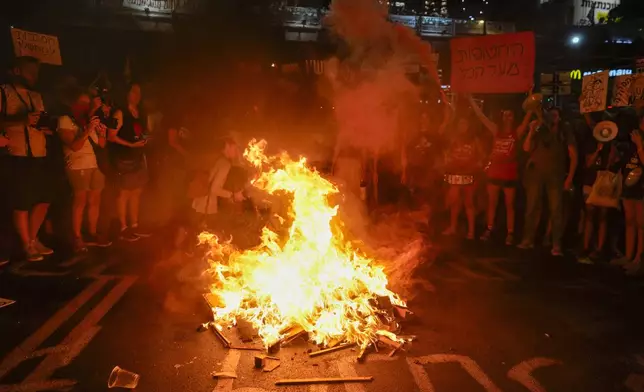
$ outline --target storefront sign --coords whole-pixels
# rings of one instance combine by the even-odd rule
[[[417,21],[418,17],[411,15],[389,15],[389,20],[394,23],[403,25],[412,29],[416,29],[417,25]]]
[[[454,36],[454,23],[453,19],[444,18],[438,17],[428,17],[426,16],[421,18],[420,22],[421,24],[420,28],[420,32],[421,36]]]
[[[583,75],[583,77],[591,75],[598,73],[603,72],[603,70],[589,71],[585,71],[577,70],[579,69],[570,71],[570,78],[574,80],[581,80]],[[610,78],[621,76],[630,75],[634,72],[630,69],[613,69],[608,71],[608,74]]]
[[[535,50],[535,40],[533,32],[522,32],[524,33],[494,35],[477,37],[452,39],[450,43],[452,61],[451,84],[453,92],[462,93],[512,93],[529,91],[534,82]]]

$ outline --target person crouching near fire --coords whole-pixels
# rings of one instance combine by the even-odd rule
[[[207,223],[217,218],[219,199],[229,200],[235,202],[240,203],[246,199],[242,191],[235,192],[225,189],[226,182],[232,167],[239,160],[240,154],[239,147],[234,139],[227,137],[219,141],[220,146],[219,153],[210,169],[205,171],[200,171],[194,174],[188,189],[188,196],[193,199],[192,204],[193,216],[191,220],[191,226],[188,231],[188,238],[191,242],[199,232],[207,226]]]
[[[456,131],[445,140],[446,148],[444,152],[445,156],[445,174],[444,179],[448,186],[446,198],[446,203],[450,211],[450,223],[448,228],[444,231],[442,235],[456,235],[458,227],[458,218],[464,205],[467,219],[467,239],[472,241],[475,237],[475,222],[476,212],[474,200],[475,184],[475,174],[479,171],[481,166],[480,162],[483,155],[480,142],[470,126],[470,121],[465,117],[461,117],[455,123]],[[447,127],[442,127],[441,131]]]

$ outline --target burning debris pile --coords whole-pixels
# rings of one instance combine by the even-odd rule
[[[208,299],[214,315],[213,330],[227,348],[235,348],[226,336],[226,328],[251,329],[269,352],[300,337],[304,337],[324,349],[311,356],[352,346],[358,347],[362,359],[368,348],[382,342],[396,350],[411,338],[399,336],[400,326],[396,320],[409,314],[404,301],[395,293],[388,289],[388,280],[383,268],[379,266],[344,235],[342,222],[337,218],[338,207],[330,201],[338,191],[335,185],[307,166],[305,159],[293,160],[285,153],[276,157],[265,156],[266,143],[252,141],[243,156],[257,169],[258,174],[253,183],[255,187],[270,194],[288,197],[291,202],[287,217],[281,217],[289,226],[286,234],[279,234],[265,227],[261,235],[261,244],[249,250],[241,250],[209,233],[201,233],[201,242],[207,244],[207,256],[213,281]]]

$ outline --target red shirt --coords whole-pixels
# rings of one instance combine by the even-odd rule
[[[455,142],[449,150],[446,174],[459,175],[470,175],[475,173],[477,169],[476,144],[474,143],[463,143]]]
[[[518,179],[518,169],[517,144],[518,142],[516,132],[514,132],[507,134],[497,134],[494,141],[492,152],[490,158],[490,165],[487,171],[487,178],[505,181],[514,181]]]

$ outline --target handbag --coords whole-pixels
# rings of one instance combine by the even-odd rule
[[[597,172],[597,177],[592,187],[591,192],[586,202],[587,204],[600,207],[613,208],[619,208],[619,203],[622,191],[622,180],[623,178],[621,172],[615,173],[607,170],[603,170]]]

